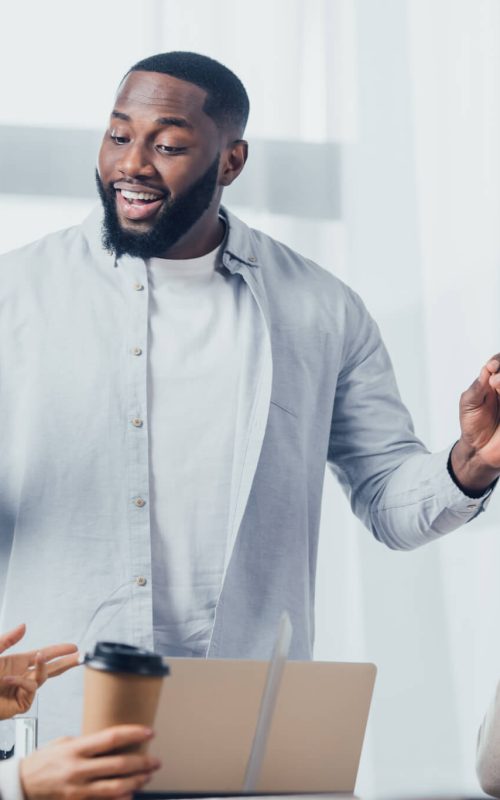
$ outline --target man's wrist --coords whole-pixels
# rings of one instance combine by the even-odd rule
[[[448,462],[448,469],[450,476],[459,489],[467,496],[476,499],[483,496],[492,486],[500,476],[500,471],[484,463],[480,456],[460,438],[452,448]]]

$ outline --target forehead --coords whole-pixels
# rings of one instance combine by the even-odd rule
[[[205,126],[213,121],[203,110],[207,96],[207,92],[199,87],[186,81],[161,73],[141,71],[136,71],[128,74],[119,87],[115,102],[115,109],[128,114],[132,119],[137,118],[151,119],[157,116],[175,115],[184,117],[192,124],[198,126]]]

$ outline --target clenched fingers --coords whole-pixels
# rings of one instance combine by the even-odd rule
[[[149,773],[142,774],[124,778],[116,778],[105,780],[99,780],[88,784],[89,793],[87,796],[97,800],[108,798],[118,798],[131,795],[137,791],[149,781],[151,777]]]
[[[76,753],[83,756],[92,756],[106,754],[126,747],[131,745],[140,744],[149,739],[154,735],[152,730],[140,725],[118,725],[93,734],[76,738],[73,744]]]
[[[112,776],[130,776],[149,773],[159,768],[161,763],[158,759],[146,755],[136,754],[122,754],[124,755],[103,756],[96,758],[86,760],[84,764],[79,768],[79,773],[84,780],[91,780]]]

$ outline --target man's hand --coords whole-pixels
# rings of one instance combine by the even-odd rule
[[[60,674],[78,664],[78,654],[76,644],[58,644],[27,652],[8,656],[0,656],[0,719],[7,719],[17,714],[24,713],[30,708],[38,688],[49,678]],[[20,625],[8,633],[0,635],[0,653],[4,652],[23,638],[26,629],[24,625]]]
[[[147,728],[135,725],[121,725],[82,737],[61,739],[35,752],[20,762],[21,785],[27,800],[99,800],[103,798],[118,798],[122,800],[131,800],[134,792],[139,791],[150,778],[152,772],[160,767],[160,761],[149,756],[140,754],[112,754],[117,750],[144,742],[152,737],[153,732]]]
[[[453,449],[451,456],[452,469],[461,486],[472,493],[477,493],[486,489],[500,474],[500,354],[496,354],[482,369],[479,376],[462,395],[460,401],[460,411],[461,437]]]

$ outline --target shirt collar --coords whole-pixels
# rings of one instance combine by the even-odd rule
[[[259,254],[255,238],[251,229],[223,206],[220,206],[220,214],[224,220],[228,229],[222,257],[222,261],[225,267],[232,273],[238,272],[243,265],[253,268],[259,267]],[[114,255],[105,250],[102,243],[102,219],[103,215],[101,206],[96,206],[83,222],[82,227],[84,234],[88,241],[91,251],[97,259],[107,266],[117,266],[117,260]]]
[[[259,266],[258,250],[254,241],[253,233],[251,229],[223,206],[220,206],[220,214],[223,218],[228,228],[223,255],[223,263],[230,272],[237,272],[242,264],[255,268]]]

